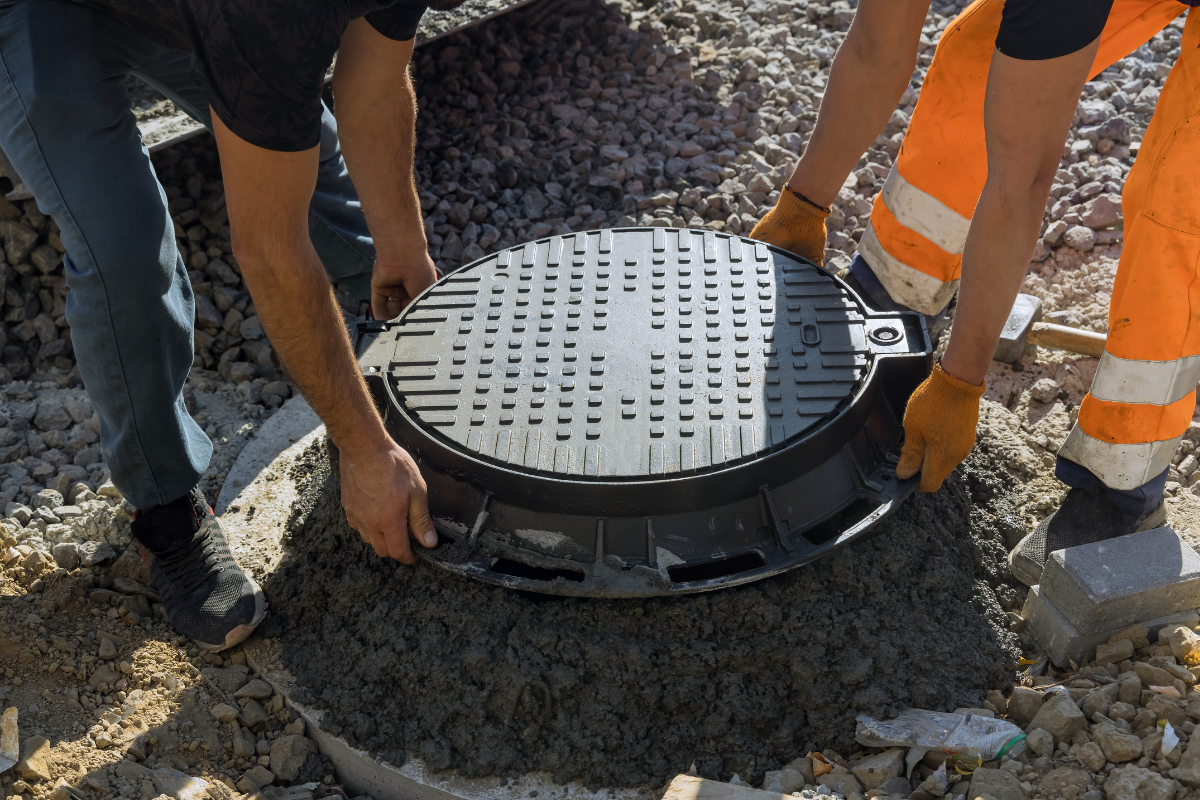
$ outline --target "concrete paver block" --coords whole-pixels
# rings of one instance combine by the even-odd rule
[[[1089,635],[1121,628],[1137,622],[1164,617],[1184,610],[1200,608],[1200,556],[1171,529],[1165,527],[1053,552],[1047,561],[1041,580],[1041,591],[1079,634]]]
[[[1029,592],[1022,614],[1026,618],[1029,631],[1042,649],[1057,667],[1068,667],[1073,660],[1079,666],[1090,660],[1098,645],[1105,644],[1111,636],[1125,626],[1089,634],[1081,634],[1045,594],[1042,586],[1034,586]],[[1200,623],[1200,615],[1194,610],[1188,610],[1151,620],[1144,620],[1143,624],[1153,633],[1166,626],[1180,624],[1193,627]]]

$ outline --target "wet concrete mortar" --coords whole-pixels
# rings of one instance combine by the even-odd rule
[[[295,468],[308,477],[299,508],[290,521],[283,560],[264,585],[275,610],[263,634],[282,638],[284,664],[300,683],[291,698],[331,713],[327,729],[397,765],[416,755],[435,771],[452,770],[469,777],[547,771],[558,782],[579,781],[593,787],[658,786],[694,765],[701,776],[752,781],[816,747],[850,748],[856,714],[891,715],[908,706],[949,710],[983,703],[986,690],[1007,684],[1020,652],[1004,611],[1020,603],[1005,566],[1006,542],[1023,529],[1007,499],[1013,481],[980,452],[936,495],[918,495],[870,538],[813,565],[744,587],[685,597],[614,601],[554,597],[498,588],[457,576],[425,562],[414,568],[380,560],[346,523],[337,478],[323,443],[317,443]]]

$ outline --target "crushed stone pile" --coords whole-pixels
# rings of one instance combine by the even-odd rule
[[[888,715],[910,705],[945,708],[980,704],[986,689],[1004,685],[1019,655],[1005,610],[1018,608],[1023,594],[1007,575],[1006,528],[1020,528],[1005,498],[1012,482],[985,462],[975,459],[943,493],[919,496],[881,526],[878,535],[810,566],[752,585],[686,597],[620,601],[552,597],[512,591],[463,578],[424,563],[414,569],[378,559],[344,520],[337,479],[319,442],[306,454],[309,483],[284,548],[284,562],[263,583],[274,609],[263,635],[282,637],[282,662],[301,684],[296,700],[331,712],[331,730],[398,765],[411,753],[437,771],[453,769],[466,776],[510,776],[543,769],[560,782],[577,780],[594,787],[661,785],[693,764],[703,777],[761,776],[810,748],[849,745],[856,714]]]

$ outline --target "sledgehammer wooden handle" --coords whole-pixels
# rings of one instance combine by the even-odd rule
[[[1069,351],[1088,356],[1099,358],[1103,354],[1107,335],[1055,324],[1038,322],[1032,325],[1027,342],[1046,348]]]

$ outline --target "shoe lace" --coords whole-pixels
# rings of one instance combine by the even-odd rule
[[[206,582],[220,571],[220,557],[217,551],[217,545],[202,527],[189,542],[173,550],[156,555],[158,563],[173,585],[177,585],[182,593],[186,595]]]

